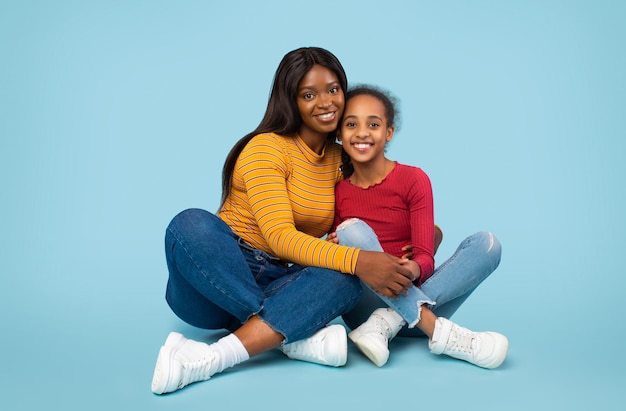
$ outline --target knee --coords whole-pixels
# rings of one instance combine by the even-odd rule
[[[351,226],[358,226],[362,224],[366,224],[361,220],[357,218],[350,218],[345,220],[337,226],[337,231],[342,231],[349,228]]]
[[[223,241],[232,234],[229,227],[218,217],[207,211],[200,209],[188,209],[179,213],[172,219],[167,228],[165,234],[165,240],[166,252],[170,252],[174,248],[176,244],[185,244],[189,246],[211,242],[218,244]]]
[[[220,218],[205,210],[193,208],[182,211],[170,221],[166,231],[166,236],[174,234],[185,236],[195,233],[202,233],[213,232],[226,224],[221,220]]]
[[[373,230],[368,224],[361,220],[356,218],[350,218],[341,223],[336,229],[336,233],[340,244],[359,248],[371,250],[373,246],[372,241],[378,242],[377,236]]]
[[[475,234],[476,239],[476,243],[478,246],[481,253],[486,256],[494,270],[499,265],[501,258],[502,249],[501,244],[497,237],[491,232],[486,231],[482,231]]]
[[[171,228],[175,231],[179,231],[185,227],[194,226],[200,222],[205,221],[210,213],[207,211],[201,209],[191,208],[180,212],[171,220],[168,226],[168,232]]]

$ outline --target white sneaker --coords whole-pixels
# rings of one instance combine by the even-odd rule
[[[218,362],[217,355],[214,350],[210,348],[208,344],[188,339],[176,332],[171,332],[165,343],[161,348],[159,352],[154,372],[151,388],[155,394],[162,394],[175,391],[195,382],[207,380],[216,372]]]
[[[454,358],[463,360],[484,368],[495,368],[501,365],[507,355],[508,347],[508,341],[506,337],[496,332],[473,332],[468,329],[461,327],[445,318],[439,317],[436,321],[433,338],[429,342],[429,347],[432,353],[437,354],[445,354]]]
[[[348,334],[348,336],[359,349],[365,355],[378,367],[382,367],[388,361],[389,355],[388,342],[394,338],[402,327],[406,323],[399,314],[389,308],[379,308],[372,313],[367,321]]]
[[[338,367],[345,365],[347,360],[347,340],[345,328],[339,324],[335,324],[323,328],[308,338],[283,345],[279,349],[290,358],[293,359],[331,366]]]

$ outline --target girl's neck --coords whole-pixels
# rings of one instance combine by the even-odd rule
[[[350,183],[355,186],[363,188],[367,188],[380,183],[384,180],[395,167],[395,162],[384,157],[381,161],[374,163],[353,163],[354,171],[352,175],[349,178]]]

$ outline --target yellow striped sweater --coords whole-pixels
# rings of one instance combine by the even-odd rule
[[[347,273],[354,273],[359,250],[355,248],[342,246],[320,239],[332,226],[335,206],[334,193],[336,183],[341,179],[341,147],[335,143],[328,144],[321,156],[314,152],[298,137],[286,137],[272,133],[256,135],[247,145],[239,156],[234,169],[231,192],[218,214],[246,243],[283,260],[309,266],[328,268]]]

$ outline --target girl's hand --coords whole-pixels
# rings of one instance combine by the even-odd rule
[[[337,244],[339,243],[338,236],[337,238],[336,232],[331,232],[333,233],[328,234],[326,240],[333,243]]]
[[[406,253],[401,257],[404,259],[412,259],[413,255],[413,246],[414,245],[410,244],[403,247],[402,250],[402,251]]]
[[[420,278],[421,274],[421,267],[413,260],[405,259],[403,258],[400,263],[401,264],[406,267],[411,271],[412,275],[412,280],[414,283]]]
[[[409,263],[410,260],[398,258],[386,253],[361,250],[357,262],[355,273],[358,277],[372,288],[376,292],[384,296],[392,298],[396,298],[401,295],[406,295],[409,288],[413,286],[414,274],[411,270]]]

